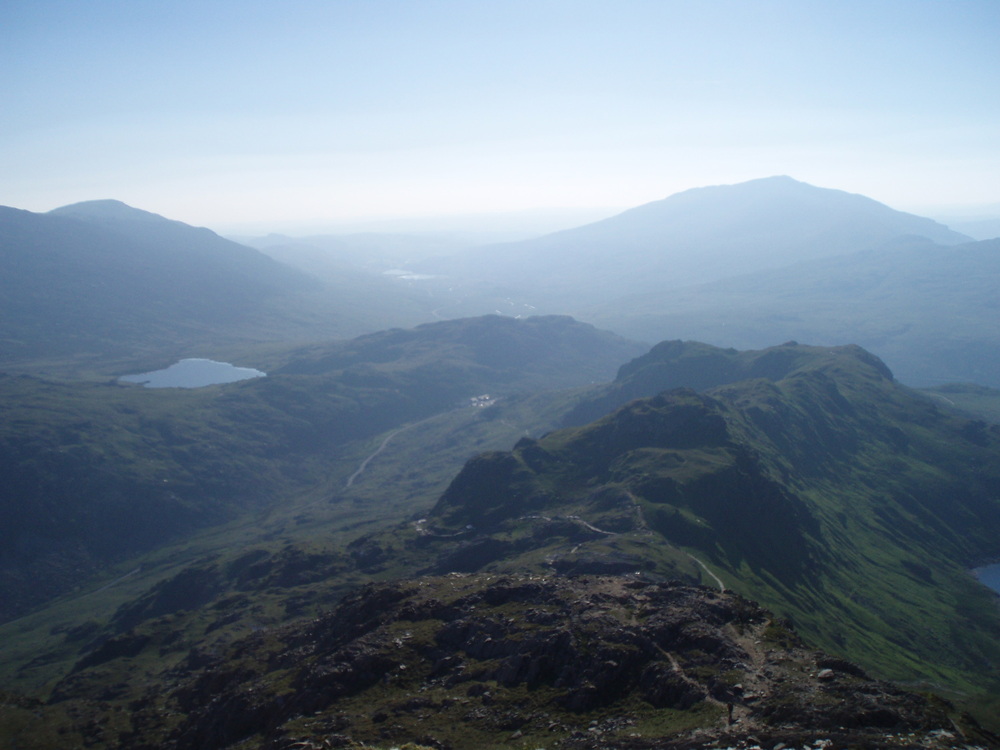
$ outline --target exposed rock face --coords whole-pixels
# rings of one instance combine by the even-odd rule
[[[349,747],[359,743],[415,743],[444,748],[512,746],[602,748],[703,747],[718,743],[770,746],[830,739],[838,745],[944,747],[961,740],[949,718],[949,707],[869,679],[858,667],[805,648],[796,635],[757,605],[738,596],[675,582],[653,583],[634,576],[578,578],[452,574],[448,576],[365,586],[344,599],[334,611],[313,621],[251,636],[212,658],[196,653],[131,702],[131,728],[106,747],[227,748]],[[64,701],[83,700],[67,686],[59,695]],[[99,710],[114,713],[121,708],[105,703]]]

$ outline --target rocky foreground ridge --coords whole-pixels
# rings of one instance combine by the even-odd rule
[[[742,596],[678,582],[652,582],[636,576],[590,577],[455,574],[364,586],[343,599],[334,610],[310,621],[258,632],[215,654],[193,647],[183,662],[151,679],[127,668],[129,659],[142,660],[141,648],[105,655],[133,677],[94,696],[86,672],[108,664],[84,663],[58,686],[48,704],[4,708],[48,717],[49,747],[194,748],[254,748],[267,749],[418,745],[439,748],[495,748],[906,747],[999,747],[999,742],[941,699],[908,693],[868,677],[858,666],[805,647],[789,626]],[[22,732],[18,748],[44,747]]]

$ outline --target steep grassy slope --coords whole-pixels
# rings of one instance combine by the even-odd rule
[[[841,347],[831,348],[802,345],[793,342],[760,350],[738,351],[732,348],[723,349],[696,341],[671,340],[658,343],[647,352],[621,366],[613,382],[598,387],[582,396],[578,404],[565,416],[565,426],[579,426],[597,419],[634,399],[656,395],[662,391],[682,387],[702,391],[743,380],[763,378],[774,381],[782,379],[801,367],[823,362],[833,355],[846,353],[863,360],[891,379],[891,374],[879,360],[856,347]]]
[[[257,380],[199,389],[149,389],[111,384],[53,382],[25,376],[0,376],[0,461],[6,467],[0,487],[0,577],[3,594],[0,616],[7,619],[87,578],[106,564],[129,557],[202,527],[275,505],[294,495],[327,484],[345,468],[335,461],[346,444],[373,438],[394,428],[458,408],[470,408],[470,397],[585,384],[592,378],[607,378],[620,361],[635,351],[637,346],[566,318],[519,320],[492,318],[441,323],[283,355],[287,366]]]
[[[967,567],[1000,554],[1000,429],[946,414],[927,399],[896,384],[882,364],[857,348],[822,350],[785,346],[752,359],[784,360],[785,373],[775,380],[755,379],[717,387],[703,394],[683,389],[632,402],[592,424],[520,442],[512,452],[482,455],[465,466],[410,544],[432,550],[433,570],[518,569],[603,572],[645,570],[666,575],[710,570],[724,583],[787,614],[814,641],[896,679],[919,679],[971,690],[1000,688],[1000,619],[994,596],[967,574]],[[736,356],[717,352],[723,362]]]
[[[272,627],[292,618],[313,616],[335,604],[348,588],[384,574],[369,570],[364,547],[350,544],[363,533],[399,524],[400,518],[418,518],[430,509],[465,462],[480,452],[507,448],[525,434],[541,434],[551,429],[571,401],[557,393],[501,398],[490,406],[458,409],[341,446],[324,465],[327,473],[318,484],[254,512],[243,512],[236,520],[184,535],[149,552],[128,559],[83,582],[79,588],[14,621],[0,625],[0,685],[30,695],[44,694],[102,642],[123,635],[122,627],[145,627],[142,622],[169,615],[175,637],[183,642],[204,641],[205,648],[219,639],[228,641],[264,627]],[[225,624],[205,630],[219,619],[214,604],[225,610]]]

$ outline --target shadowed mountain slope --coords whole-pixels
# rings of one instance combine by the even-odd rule
[[[225,240],[206,229],[198,229],[108,200],[69,206],[46,215],[0,207],[0,320],[4,360],[15,361],[47,356],[91,354],[121,355],[135,348],[190,345],[224,333],[232,337],[249,325],[268,326],[262,314],[269,300],[305,292],[318,286],[308,276],[276,262],[256,250]]]
[[[597,419],[634,399],[656,395],[662,391],[683,387],[702,391],[735,382],[760,378],[780,380],[802,367],[824,363],[834,357],[847,356],[864,362],[891,380],[893,375],[880,360],[858,346],[832,347],[819,347],[803,345],[793,342],[760,350],[738,351],[732,348],[724,349],[695,341],[662,341],[644,354],[621,366],[614,381],[583,395],[580,402],[566,415],[565,426],[578,426]]]
[[[446,304],[421,289],[411,289],[378,273],[345,266],[329,272],[321,279],[277,261],[257,250],[219,237],[208,229],[192,227],[112,200],[78,203],[42,215],[0,206],[0,367],[33,374],[52,373],[108,372],[125,363],[166,356],[203,356],[226,346],[231,349],[269,342],[323,341],[350,337],[395,325],[412,325],[435,318],[430,309]]]

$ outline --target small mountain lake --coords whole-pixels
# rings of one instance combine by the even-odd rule
[[[998,563],[974,569],[973,572],[979,581],[994,590],[1000,593],[1000,563]]]
[[[150,372],[122,376],[118,379],[123,382],[140,384],[150,388],[195,388],[267,376],[264,372],[252,368],[238,367],[231,364],[208,359],[190,358],[181,360],[167,368]]]

